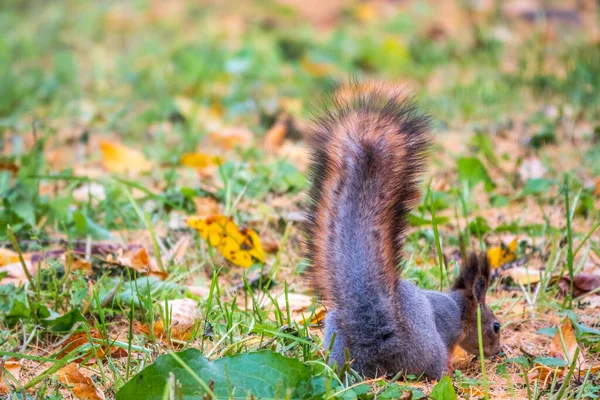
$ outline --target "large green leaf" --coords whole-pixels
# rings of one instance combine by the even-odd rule
[[[287,358],[278,353],[267,351],[243,354],[222,358],[212,362],[207,359],[197,349],[189,349],[176,354],[181,360],[196,376],[189,373],[176,358],[169,354],[158,357],[154,364],[146,368],[126,383],[116,395],[116,400],[135,399],[162,399],[171,373],[178,383],[176,398],[183,399],[200,399],[207,392],[197,378],[201,379],[207,387],[211,387],[217,398],[225,398],[244,399],[249,397],[274,399],[279,398],[311,398],[319,393],[314,393],[312,372],[310,367],[295,359]]]

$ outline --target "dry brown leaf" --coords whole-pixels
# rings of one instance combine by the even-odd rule
[[[186,235],[180,238],[175,244],[167,253],[163,258],[163,265],[170,263],[168,262],[180,263],[182,262],[189,246],[192,240],[192,236]]]
[[[168,312],[170,336],[172,339],[181,340],[189,340],[197,322],[200,321],[199,315],[200,311],[197,301],[187,298],[179,299],[168,301]],[[155,335],[160,338],[165,339],[167,336],[163,318],[155,323],[154,328]],[[162,315],[165,315],[164,308]]]
[[[26,276],[21,263],[18,261],[1,267],[0,268],[0,273],[6,272],[8,274],[0,280],[1,285],[6,285],[11,283],[17,286],[22,286],[29,282]],[[32,276],[36,276],[38,269],[38,263],[33,263],[29,260],[25,260],[25,264],[27,269]]]
[[[569,365],[573,360],[577,348],[579,347],[574,333],[572,325],[569,319],[566,317],[561,326],[559,331],[557,331],[552,340],[548,351],[549,355],[553,357],[565,360]],[[577,367],[582,368],[585,363],[585,357],[581,349],[577,361]],[[562,340],[561,337],[561,332],[562,334]]]
[[[218,131],[210,133],[208,137],[209,142],[224,149],[232,149],[236,147],[247,147],[252,144],[253,136],[252,132],[249,129],[241,127],[230,127],[228,128],[223,128]]]
[[[594,290],[600,287],[600,276],[593,274],[582,273],[574,275],[573,280],[573,292],[572,296],[575,298],[581,296]],[[564,276],[559,279],[558,285],[560,290],[563,295],[567,295],[570,290],[570,283],[571,281],[569,276]]]
[[[99,144],[102,155],[104,166],[108,171],[116,173],[126,173],[124,172],[138,173],[147,172],[152,168],[152,164],[141,152],[107,140],[101,140]]]
[[[285,117],[280,117],[276,122],[269,130],[266,134],[264,140],[264,146],[267,151],[271,152],[275,152],[280,149],[282,145],[287,134],[287,126]]]
[[[7,382],[13,382],[12,377],[17,381],[19,381],[21,374],[21,361],[12,359],[8,360],[4,360],[0,359],[0,395],[7,394],[8,390]],[[5,372],[9,372],[12,376],[10,379]]]
[[[143,247],[141,248],[125,252],[122,256],[118,257],[119,264],[129,267],[142,274],[156,277],[160,279],[166,279],[168,275],[165,271],[160,270],[155,259],[151,259],[146,249]]]
[[[528,375],[532,379],[542,380],[546,384],[551,381],[555,375],[564,376],[569,369],[573,361],[576,352],[579,347],[573,329],[572,325],[569,319],[565,318],[560,328],[554,336],[549,346],[548,351],[549,356],[561,359],[566,361],[567,365],[563,367],[551,367],[537,363]],[[583,350],[580,348],[575,370],[579,375],[584,376],[587,372],[588,368]],[[592,372],[600,370],[600,365],[596,365],[591,367]]]
[[[195,197],[194,201],[196,208],[196,213],[198,217],[206,218],[215,216],[220,214],[220,207],[216,199],[212,197]]]
[[[104,400],[105,396],[102,390],[96,387],[91,378],[83,375],[75,363],[70,363],[58,371],[59,381],[69,387],[77,399],[84,400]]]
[[[19,169],[19,168],[15,163],[4,160],[0,160],[0,171],[8,171],[14,176],[16,175]]]
[[[594,194],[598,197],[600,197],[600,177],[597,177],[595,180],[595,187]]]

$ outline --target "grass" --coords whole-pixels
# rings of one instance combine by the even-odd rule
[[[574,297],[578,273],[600,274],[599,199],[600,153],[600,64],[597,38],[590,37],[599,15],[581,12],[579,25],[551,18],[534,22],[508,16],[502,9],[472,9],[461,1],[440,10],[433,2],[412,1],[391,5],[352,2],[314,13],[297,2],[235,2],[229,5],[150,1],[120,2],[7,0],[0,7],[0,247],[14,251],[18,269],[0,273],[0,351],[5,367],[0,392],[9,398],[70,399],[75,391],[56,372],[73,361],[109,399],[162,355],[197,348],[218,369],[218,359],[241,363],[240,370],[256,372],[252,359],[235,358],[267,349],[288,358],[261,360],[283,374],[278,379],[311,379],[295,386],[319,389],[324,398],[395,398],[410,389],[414,399],[432,391],[433,384],[402,376],[366,381],[346,365],[338,376],[327,364],[327,347],[317,323],[323,312],[305,283],[299,228],[308,182],[303,138],[315,95],[355,74],[410,85],[425,109],[434,114],[436,139],[422,201],[410,217],[404,277],[429,290],[447,286],[456,274],[461,254],[469,248],[487,250],[518,237],[520,241],[514,256],[495,272],[488,303],[502,322],[504,355],[487,361],[468,357],[458,361],[450,390],[441,382],[435,391],[456,390],[461,397],[564,398],[596,398],[600,385],[598,371],[578,371],[574,360],[546,381],[530,376],[537,363],[553,362],[546,329],[559,327],[566,316],[574,322],[576,338],[589,367],[600,365],[598,294]],[[204,207],[198,199],[214,201],[219,212],[256,231],[267,253],[265,261],[245,270],[228,262],[182,221]],[[142,173],[106,171],[99,148],[100,139],[122,143],[141,152],[153,165]],[[218,167],[200,171],[180,165],[181,154],[198,151],[223,157]],[[178,352],[181,368],[190,371],[188,385],[204,385],[207,393],[219,391],[193,366],[203,361]],[[280,116],[286,115],[286,143],[277,151],[268,151],[263,142]],[[165,397],[184,389],[158,370],[152,379],[163,380]],[[136,267],[131,258],[143,247],[155,269]],[[222,141],[227,132],[251,138],[232,147]],[[541,277],[540,282],[519,281],[515,274],[521,268]],[[229,394],[237,369],[223,369]],[[184,298],[196,305],[192,313],[178,309]],[[568,276],[566,294],[559,277]],[[17,359],[21,364],[16,370],[7,367]],[[457,30],[439,20],[442,14]],[[559,6],[577,11],[575,3]]]

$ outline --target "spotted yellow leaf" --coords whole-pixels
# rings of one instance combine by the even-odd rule
[[[491,247],[487,252],[491,267],[494,269],[498,268],[507,263],[512,261],[516,258],[516,254],[515,254],[518,242],[518,238],[514,238],[507,246],[503,243],[499,246]]]
[[[214,247],[228,260],[235,264],[244,268],[248,268],[253,265],[255,261],[264,262],[264,253],[258,235],[250,228],[240,228],[233,222],[231,218],[221,215],[204,218],[198,217],[187,218],[187,224],[198,231],[201,237]]]
[[[221,159],[219,157],[211,155],[200,153],[187,153],[180,156],[180,161],[182,165],[193,168],[201,168],[199,169],[215,166],[221,163]]]

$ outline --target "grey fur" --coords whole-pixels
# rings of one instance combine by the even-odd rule
[[[448,351],[458,344],[462,331],[461,319],[463,304],[462,295],[457,291],[443,293],[423,290],[409,282],[400,279],[398,284],[399,308],[395,309],[390,308],[363,310],[372,315],[359,321],[356,317],[348,319],[342,318],[342,313],[337,310],[330,310],[325,320],[325,346],[330,346],[334,331],[336,336],[331,348],[330,363],[340,366],[345,362],[345,347],[349,347],[349,352],[353,358],[352,367],[369,376],[378,376],[402,372],[432,379],[440,379],[446,371],[448,363]],[[356,327],[354,323],[363,324],[365,320],[374,321],[373,325]],[[397,316],[394,320],[383,317],[380,313],[385,313],[389,317]],[[352,343],[348,343],[346,336],[354,338]]]

